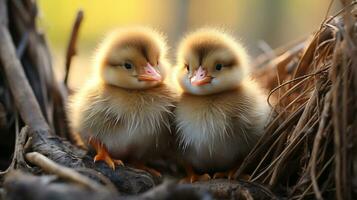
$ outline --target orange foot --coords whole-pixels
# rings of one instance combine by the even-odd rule
[[[222,172],[218,172],[213,175],[213,179],[224,178],[228,178],[229,180],[233,180],[234,178],[235,170],[228,170],[230,171]]]
[[[207,181],[211,179],[210,175],[206,173],[202,175],[199,175],[195,173],[192,167],[192,166],[185,164],[184,165],[187,175],[186,177],[180,180],[180,183],[193,183],[197,181]]]
[[[186,175],[188,176],[180,180],[180,183],[193,183],[197,181],[207,181],[211,179],[210,175],[206,173],[201,175],[196,174],[192,174]]]
[[[223,172],[218,172],[213,175],[213,179],[224,178],[228,178],[226,179],[233,180],[234,178],[235,172],[238,170],[239,166],[237,166],[227,171]]]
[[[94,158],[94,162],[101,161],[103,161],[110,167],[114,170],[115,170],[115,165],[122,165],[123,167],[124,163],[120,160],[116,160],[111,158],[105,145],[98,140],[92,137],[89,140],[89,142],[95,149],[97,153],[95,157]]]
[[[160,177],[162,176],[160,172],[156,170],[145,165],[144,163],[136,161],[137,162],[133,162],[132,164],[135,168],[140,169],[146,171],[152,175],[156,177]]]

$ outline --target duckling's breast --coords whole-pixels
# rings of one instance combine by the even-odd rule
[[[159,92],[123,92],[121,93],[112,93],[110,96],[93,98],[93,101],[87,105],[88,109],[83,113],[82,120],[82,129],[81,133],[84,138],[88,138],[93,136],[100,140],[107,148],[111,155],[115,158],[125,159],[126,158],[134,158],[138,159],[156,154],[163,148],[167,148],[171,136],[170,131],[170,126],[172,117],[173,101],[169,96]]]
[[[176,123],[178,131],[177,135],[180,142],[181,152],[184,159],[193,166],[196,170],[204,172],[217,171],[224,171],[236,166],[249,152],[259,138],[260,132],[254,129],[252,118],[245,114],[242,110],[240,105],[232,100],[225,102],[223,98],[211,99],[204,97],[183,96],[181,100],[178,104],[175,112],[176,116]]]

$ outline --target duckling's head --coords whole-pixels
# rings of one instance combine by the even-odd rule
[[[214,29],[201,29],[186,36],[180,44],[177,57],[177,75],[178,82],[184,92],[196,95],[206,95],[218,93],[237,88],[242,80],[246,75],[248,71],[248,57],[244,49],[232,36]]]
[[[154,87],[162,83],[166,75],[165,70],[167,66],[166,57],[166,44],[163,36],[159,33],[149,28],[139,27],[141,28],[132,28],[115,30],[107,36],[99,48],[95,57],[96,60],[95,65],[98,71],[99,78],[107,84],[127,89],[145,89]]]

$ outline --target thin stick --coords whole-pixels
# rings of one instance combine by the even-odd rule
[[[63,166],[60,165],[51,160],[45,156],[37,152],[26,153],[26,159],[33,164],[40,167],[43,170],[48,173],[54,174],[64,179],[66,179],[82,185],[87,187],[95,191],[97,191],[100,189],[104,189],[101,185],[93,181],[87,177],[82,175],[74,170],[70,168]]]
[[[69,74],[72,58],[77,53],[76,49],[76,45],[79,32],[79,30],[81,23],[83,20],[83,10],[79,10],[77,13],[75,21],[73,25],[73,26],[70,38],[68,44],[66,54],[65,71],[64,84],[68,89],[68,80]]]
[[[330,102],[331,94],[329,91],[328,94],[324,97],[326,98],[326,102],[324,106],[323,111],[321,116],[322,118],[320,121],[319,127],[314,140],[313,147],[311,155],[311,168],[310,172],[311,180],[316,199],[323,199],[317,182],[316,173],[316,163],[319,145],[322,138],[324,128],[325,128],[326,123],[328,115],[330,108]]]
[[[14,46],[12,42],[11,36],[7,27],[7,13],[0,13],[0,57],[3,68],[12,94],[13,94],[15,103],[17,107],[24,122],[32,128],[38,130],[49,130],[49,127],[41,112],[40,107],[38,103],[27,79],[25,73],[21,64],[16,55],[16,51]],[[0,0],[0,7],[6,8],[6,4],[4,0]]]

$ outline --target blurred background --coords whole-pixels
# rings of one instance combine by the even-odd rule
[[[89,0],[63,0],[59,1],[39,0],[40,14],[39,26],[46,32],[52,50],[57,79],[63,80],[65,51],[75,16],[78,9],[84,9],[84,18],[77,43],[77,56],[73,58],[69,82],[72,87],[80,87],[89,76],[91,72],[91,63],[94,50],[105,34],[113,28],[136,25],[146,25],[154,27],[167,34],[168,42],[171,47],[169,56],[174,64],[174,51],[181,36],[202,26],[212,26],[226,29],[242,41],[253,58],[269,48],[273,49],[293,41],[304,38],[316,30],[324,18],[330,1],[326,0],[221,0],[116,0],[103,0],[99,1]],[[338,6],[334,5],[331,10],[335,10]]]

